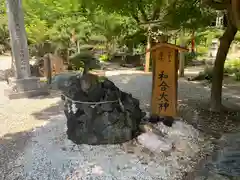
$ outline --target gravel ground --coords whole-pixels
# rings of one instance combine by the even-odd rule
[[[170,132],[181,132],[183,135],[178,137],[178,142],[187,142],[191,139],[190,144],[186,143],[179,144],[187,152],[173,153],[167,156],[162,154],[154,157],[155,160],[148,160],[147,164],[142,162],[142,158],[135,154],[126,154],[118,145],[106,146],[93,146],[83,145],[74,147],[72,143],[66,139],[65,129],[66,120],[61,110],[60,98],[52,96],[43,98],[15,100],[11,101],[1,96],[0,105],[0,131],[1,141],[0,148],[1,152],[0,161],[0,179],[6,180],[15,179],[48,179],[53,180],[60,179],[101,179],[105,180],[110,179],[122,180],[127,179],[157,179],[172,180],[179,179],[183,171],[192,171],[191,162],[189,158],[190,150],[193,153],[190,158],[193,158],[203,148],[210,147],[207,141],[203,143],[203,138],[200,133],[189,125],[183,124]],[[115,71],[114,74],[107,71],[106,75],[125,91],[131,92],[136,98],[140,99],[141,106],[144,110],[149,111],[151,91],[151,75],[141,74],[137,74],[130,71],[123,71],[119,72]],[[206,101],[209,97],[209,91],[201,86],[181,80],[179,80],[179,102],[182,108],[186,106],[185,102],[190,99]],[[189,114],[194,118],[198,118],[197,113]],[[1,89],[6,85],[0,84]],[[170,136],[176,140],[176,133],[175,136]]]
[[[4,175],[11,171],[11,164],[16,160],[19,155],[23,151],[26,144],[31,137],[31,133],[34,128],[45,125],[50,120],[47,118],[43,118],[43,116],[48,117],[54,116],[58,114],[59,106],[56,106],[54,110],[53,107],[50,112],[45,112],[44,109],[52,105],[57,103],[60,99],[59,97],[50,96],[47,98],[43,98],[39,97],[35,99],[24,99],[14,100],[10,101],[7,97],[4,96],[4,89],[8,87],[5,82],[0,82],[0,153],[0,179],[4,179]],[[44,111],[44,113],[39,114],[38,111]]]
[[[74,147],[70,141],[66,139],[66,128],[64,115],[60,115],[53,118],[51,123],[47,124],[44,128],[37,128],[32,134],[31,140],[26,146],[23,153],[16,161],[14,171],[9,176],[9,180],[17,177],[20,179],[49,179],[53,180],[57,179],[61,180],[66,179],[95,179],[110,180],[114,179],[119,180],[139,179],[146,180],[161,179],[165,180],[178,179],[184,171],[191,169],[189,165],[190,160],[186,157],[186,150],[189,156],[190,148],[192,153],[200,150],[199,149],[198,144],[193,142],[189,143],[189,137],[184,144],[181,142],[182,151],[176,151],[167,156],[161,153],[157,156],[149,157],[145,157],[143,152],[139,153],[127,154],[121,149],[119,145],[92,146],[86,145],[81,145]],[[181,128],[187,130],[188,134],[198,133],[189,126],[185,125]],[[172,131],[171,129],[172,137],[176,137],[181,133],[186,133],[178,131]],[[199,136],[194,134],[194,139]]]

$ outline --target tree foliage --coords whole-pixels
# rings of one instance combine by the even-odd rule
[[[51,1],[47,0],[23,0],[23,4],[25,19],[25,25],[28,37],[28,42],[30,46],[38,47],[47,42],[53,44],[55,47],[68,49],[73,47],[76,48],[76,41],[81,45],[96,42],[104,43],[107,49],[115,50],[117,45],[122,46],[126,45],[130,48],[146,41],[143,37],[147,35],[147,27],[151,26],[154,31],[160,30],[166,32],[183,28],[190,29],[197,28],[208,25],[214,13],[208,8],[202,7],[198,1],[192,0],[187,1],[183,0],[138,0],[134,1],[128,0],[117,1],[109,0],[55,0]],[[3,40],[9,34],[6,30],[7,25],[7,21],[2,21],[5,26],[0,26],[0,33],[4,35]],[[1,9],[5,10],[4,3],[1,3]],[[6,18],[6,14],[2,14],[3,18]],[[75,40],[73,43],[73,35]]]

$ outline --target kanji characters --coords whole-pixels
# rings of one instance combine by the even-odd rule
[[[170,88],[169,87],[165,81],[162,81],[160,85],[159,86],[161,90],[162,91],[166,91],[168,89],[166,88]]]
[[[158,104],[160,106],[158,107],[160,112],[163,110],[164,111],[166,111],[169,106],[169,103],[167,102],[162,102]]]
[[[164,71],[160,71],[162,72],[158,74],[158,79],[160,79],[160,81],[161,81],[166,78],[168,78],[168,75],[164,74]]]

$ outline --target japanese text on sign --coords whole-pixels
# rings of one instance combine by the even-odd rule
[[[165,71],[161,71],[158,75],[158,78],[160,81],[159,87],[161,91],[160,92],[158,99],[159,103],[158,106],[159,112],[165,111],[166,113],[166,111],[169,106],[168,94],[167,91],[169,87],[166,81],[164,80],[168,78],[168,75],[163,72]]]

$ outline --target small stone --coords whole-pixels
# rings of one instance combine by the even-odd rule
[[[160,153],[158,152],[164,151],[168,151],[172,150],[172,142],[168,142],[167,139],[164,139],[151,132],[146,132],[137,137],[139,143],[143,145],[146,148],[153,152]]]
[[[61,151],[67,151],[67,148],[65,147],[60,148],[63,150]]]

